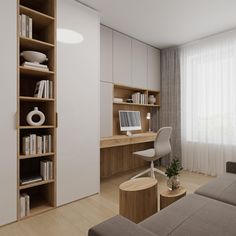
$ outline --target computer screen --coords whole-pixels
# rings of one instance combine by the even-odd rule
[[[140,111],[134,111],[120,110],[119,112],[120,130],[123,131],[141,130],[141,122]]]

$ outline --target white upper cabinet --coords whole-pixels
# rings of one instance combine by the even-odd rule
[[[100,82],[100,136],[103,137],[108,137],[113,135],[112,132],[113,108],[112,110],[113,92],[113,84],[111,83],[104,82]]]
[[[100,73],[100,80],[106,82],[113,82],[112,73],[112,30],[107,27],[103,26],[101,26],[100,37],[100,52],[101,50],[100,59],[100,66],[101,64]]]
[[[148,47],[148,89],[151,90],[160,90],[160,50],[156,49],[156,48],[149,46]]]
[[[146,89],[147,87],[147,45],[136,40],[132,40],[132,86],[134,87]]]
[[[131,43],[132,39],[129,37],[117,32],[113,31],[113,80],[115,84],[119,84],[123,85],[132,86],[131,71],[132,70],[131,65],[132,56],[131,49]]]

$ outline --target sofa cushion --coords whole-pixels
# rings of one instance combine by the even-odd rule
[[[195,193],[201,195],[211,198],[227,203],[234,205],[236,205],[236,174],[232,174],[228,173],[212,181],[196,190]]]
[[[196,194],[192,194],[178,201],[151,217],[140,223],[141,226],[152,232],[161,236],[171,235],[174,236],[212,236],[223,236],[236,236],[236,207],[222,202],[218,201]]]
[[[89,230],[88,235],[89,236],[157,236],[145,229],[125,218],[121,216],[115,216],[104,222],[95,226]]]

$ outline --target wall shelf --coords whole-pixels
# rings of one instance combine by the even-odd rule
[[[124,102],[113,102],[114,105],[121,105],[136,106],[151,107],[160,107],[160,105],[145,104],[130,103]]]
[[[53,156],[56,154],[52,152],[50,153],[44,153],[40,154],[28,155],[19,155],[19,159],[21,160],[26,159],[37,158],[44,157]]]
[[[52,183],[54,182],[53,178],[52,180],[43,181],[39,181],[31,184],[21,185],[19,187],[20,190],[31,188],[38,186],[39,186]]]
[[[32,50],[40,50],[41,52],[45,52],[52,49],[53,47],[54,49],[54,45],[43,41],[29,38],[25,37],[20,36],[22,37],[20,37],[20,42],[21,48],[30,48]]]
[[[56,206],[56,126],[57,122],[56,113],[56,75],[55,71],[56,67],[56,14],[56,0],[18,0],[18,16],[23,14],[32,19],[32,38],[25,37],[20,35],[20,26],[27,29],[27,25],[19,24],[20,17],[17,17],[18,21],[18,67],[17,90],[17,157],[17,178],[18,182],[17,191],[17,201],[18,205],[17,216],[18,221],[51,209]],[[29,68],[21,66],[25,59],[20,56],[20,52],[30,50],[46,53],[48,60],[46,63],[50,71],[35,68]],[[33,107],[39,107],[45,116],[45,123],[41,126],[29,126],[26,120],[27,114],[35,108]],[[51,98],[41,98],[33,97],[38,83],[43,80],[49,80],[50,82],[47,90],[43,86],[43,95],[46,91],[50,91]],[[25,177],[41,175],[46,180],[50,176],[50,180],[40,181],[24,185],[20,185],[20,180]],[[21,214],[21,205],[19,199],[24,200],[24,195],[28,195],[30,202],[30,211],[26,214]],[[40,152],[48,152],[48,153],[25,155],[22,153],[29,153],[30,149],[32,154],[36,152],[40,149]],[[42,160],[46,162],[45,166],[41,165]],[[27,204],[27,200],[25,200],[25,207]],[[33,152],[30,148],[34,147]]]
[[[43,102],[53,102],[56,100],[52,98],[41,98],[33,97],[21,96],[18,98],[22,101],[27,101],[31,102],[29,101],[36,102],[34,101]]]
[[[52,71],[46,71],[38,69],[28,68],[21,66],[19,66],[20,72],[23,76],[24,75],[39,76],[37,77],[44,76],[52,75],[55,73]]]

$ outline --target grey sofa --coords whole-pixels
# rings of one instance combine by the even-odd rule
[[[226,174],[199,188],[194,194],[190,194],[164,209],[138,224],[132,222],[121,216],[116,216],[90,229],[88,233],[89,236],[164,236],[168,235],[175,236],[236,236],[236,163],[228,162],[226,166]]]

